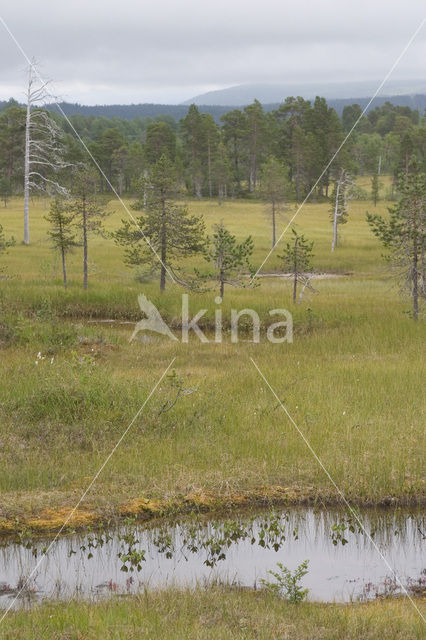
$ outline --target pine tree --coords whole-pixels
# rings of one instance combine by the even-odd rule
[[[14,190],[23,183],[24,175],[24,159],[25,137],[25,109],[18,106],[11,106],[0,112],[0,164],[4,176],[8,178],[12,187]]]
[[[408,289],[412,298],[412,307],[413,318],[417,321],[419,312],[419,300],[426,298],[425,264],[425,240],[426,232],[425,217],[426,195],[426,174],[415,172],[415,166],[413,172],[400,175],[398,184],[399,198],[397,204],[388,210],[390,215],[387,221],[381,215],[366,213],[367,220],[374,234],[390,252],[387,258],[402,280],[404,287]]]
[[[254,249],[252,237],[248,236],[243,242],[238,243],[236,237],[227,230],[223,222],[215,226],[213,236],[208,239],[208,243],[204,251],[204,258],[214,267],[214,271],[203,276],[205,278],[213,279],[219,284],[220,296],[223,300],[225,284],[229,284],[233,286],[243,286],[242,275],[243,270],[247,269],[251,275],[255,272],[249,261]]]
[[[217,147],[213,164],[213,174],[216,185],[219,204],[220,206],[223,200],[227,198],[228,185],[230,180],[231,173],[226,148],[223,143],[219,143]]]
[[[180,121],[183,134],[184,144],[187,156],[191,181],[193,192],[198,199],[202,197],[203,172],[202,159],[205,139],[202,116],[194,103],[189,108],[186,117]]]
[[[73,232],[74,214],[69,204],[65,202],[63,198],[57,197],[51,204],[49,213],[45,218],[50,225],[50,229],[48,230],[47,234],[54,249],[59,252],[61,256],[63,278],[63,282],[65,289],[67,286],[66,255],[79,245],[76,239],[76,235]]]
[[[113,235],[117,244],[125,247],[125,264],[138,267],[149,263],[152,270],[160,268],[160,290],[164,292],[167,272],[171,273],[174,279],[184,283],[175,260],[201,252],[204,246],[204,223],[202,218],[189,214],[187,208],[176,204],[173,200],[179,189],[174,166],[164,154],[155,165],[144,188],[144,197],[135,203],[134,210],[144,209],[144,214],[135,221],[123,220],[122,225]]]
[[[266,120],[262,105],[258,100],[254,100],[253,104],[247,106],[244,110],[246,121],[246,142],[248,153],[248,187],[250,193],[256,191],[258,167],[261,161],[262,152],[264,152],[266,139]]]
[[[9,199],[12,194],[12,191],[10,181],[6,176],[3,176],[0,180],[0,197],[3,201],[4,203],[4,207],[7,207],[7,203]]]
[[[261,185],[260,194],[263,200],[270,204],[270,210],[272,226],[272,248],[274,248],[276,243],[276,218],[280,211],[285,198],[289,194],[288,171],[279,161],[272,157],[262,166],[261,179]]]
[[[207,187],[209,199],[213,194],[214,158],[219,144],[220,136],[219,128],[211,115],[206,113],[201,115],[201,120],[203,136],[203,142],[204,146],[203,150],[203,162],[206,168]]]
[[[153,122],[148,127],[146,133],[145,155],[147,160],[150,165],[154,165],[164,153],[171,161],[174,161],[176,154],[176,134],[172,127],[167,122]]]
[[[371,194],[374,204],[374,206],[376,206],[379,199],[379,191],[380,187],[378,175],[377,173],[374,173],[371,179]]]
[[[309,284],[309,272],[312,271],[312,257],[313,241],[308,241],[304,235],[300,235],[292,228],[293,241],[287,243],[284,249],[284,253],[278,257],[282,260],[283,270],[291,274],[293,281],[293,303],[296,302],[298,283],[303,285],[302,293],[306,287],[312,288]]]
[[[88,286],[88,242],[90,234],[101,234],[104,232],[103,227],[103,220],[111,213],[106,210],[107,203],[100,200],[97,194],[97,188],[98,176],[96,172],[87,166],[83,166],[78,169],[73,182],[74,186],[72,192],[73,200],[70,204],[70,210],[73,215],[75,227],[77,228],[80,235],[83,248],[83,285],[86,290]]]
[[[247,158],[246,146],[247,132],[247,119],[244,113],[236,108],[220,117],[223,123],[222,129],[224,142],[228,149],[233,169],[233,180],[235,187],[236,194],[240,196],[241,190],[241,184],[243,168]]]

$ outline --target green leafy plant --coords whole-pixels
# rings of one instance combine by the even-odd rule
[[[293,572],[286,567],[281,563],[276,563],[280,571],[275,571],[269,570],[268,573],[275,578],[275,582],[270,581],[265,579],[261,579],[262,585],[269,591],[275,594],[283,597],[290,602],[297,604],[306,599],[308,593],[308,589],[302,589],[299,582],[308,572],[308,566],[309,560],[304,560]]]
[[[136,569],[139,573],[142,569],[142,564],[146,559],[145,557],[146,551],[142,549],[138,551],[135,547],[139,542],[134,531],[130,530],[119,536],[120,543],[126,547],[127,547],[126,551],[119,551],[117,555],[121,561],[122,565],[120,570],[127,573],[130,569],[131,573]]]

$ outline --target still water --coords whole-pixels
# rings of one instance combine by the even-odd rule
[[[233,514],[216,521],[197,518],[153,526],[142,526],[129,521],[116,529],[81,535],[69,535],[59,538],[48,552],[49,539],[4,540],[0,549],[0,607],[8,607],[15,598],[21,587],[26,585],[13,607],[47,598],[65,599],[76,596],[95,599],[113,593],[122,596],[146,588],[172,585],[183,586],[208,583],[219,580],[250,588],[260,588],[262,579],[273,580],[267,570],[276,571],[278,562],[293,570],[305,560],[309,560],[308,571],[301,584],[309,590],[308,599],[320,601],[348,601],[352,599],[372,597],[378,586],[388,583],[393,570],[405,585],[423,576],[426,565],[424,521],[418,512],[363,511],[358,514],[366,532],[362,531],[357,520],[343,512],[296,508],[291,510]]]

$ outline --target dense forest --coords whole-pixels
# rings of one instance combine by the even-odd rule
[[[177,121],[170,115],[129,119],[99,117],[74,114],[67,119],[51,111],[49,117],[55,120],[60,136],[57,149],[61,158],[54,179],[66,188],[71,188],[77,166],[89,159],[82,140],[99,165],[99,191],[106,193],[114,189],[120,194],[132,195],[138,192],[140,181],[163,155],[171,162],[187,195],[195,197],[249,197],[261,195],[267,162],[274,161],[276,174],[284,177],[287,198],[299,201],[307,196],[319,200],[330,196],[330,186],[336,182],[342,171],[349,175],[388,173],[396,177],[402,171],[406,171],[414,156],[420,171],[425,170],[426,117],[407,106],[397,106],[387,102],[364,115],[336,157],[317,182],[324,169],[362,113],[359,104],[346,105],[341,116],[319,96],[312,102],[299,97],[289,97],[277,108],[266,112],[258,100],[243,109],[234,109],[223,114],[218,124],[211,114],[202,112],[194,105],[190,106],[185,117]],[[26,109],[11,99],[0,112],[0,196],[7,202],[8,195],[21,194],[23,189]],[[45,179],[56,169],[39,162],[32,187],[37,187],[37,173],[43,185],[50,185]],[[46,131],[33,131],[34,138],[46,136]],[[269,179],[274,169],[269,166]]]

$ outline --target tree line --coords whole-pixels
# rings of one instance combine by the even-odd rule
[[[262,168],[272,158],[280,164],[288,182],[287,197],[301,202],[307,195],[318,200],[328,197],[342,170],[351,175],[391,173],[396,184],[398,174],[406,168],[414,155],[422,171],[425,167],[426,130],[425,119],[416,110],[386,103],[363,116],[340,152],[317,183],[318,178],[362,113],[359,105],[346,106],[341,117],[319,96],[312,102],[299,97],[289,97],[276,110],[266,113],[258,101],[242,109],[234,109],[223,115],[219,124],[208,114],[191,105],[186,116],[177,123],[171,116],[162,115],[155,119],[139,118],[132,120],[76,115],[70,116],[70,122],[56,113],[48,113],[35,105],[32,111],[44,113],[60,132],[61,158],[58,170],[40,163],[34,176],[34,189],[45,180],[54,180],[69,189],[73,186],[73,173],[68,167],[87,162],[89,157],[77,137],[83,140],[99,167],[98,176],[99,190],[105,194],[114,190],[120,195],[132,195],[138,191],[140,180],[146,177],[163,154],[169,158],[187,194],[196,197],[214,197],[219,199],[257,196],[262,190]],[[11,194],[23,194],[25,163],[25,140],[27,111],[11,99],[0,113],[0,196],[6,204]],[[38,135],[47,143],[50,134],[47,128]]]

